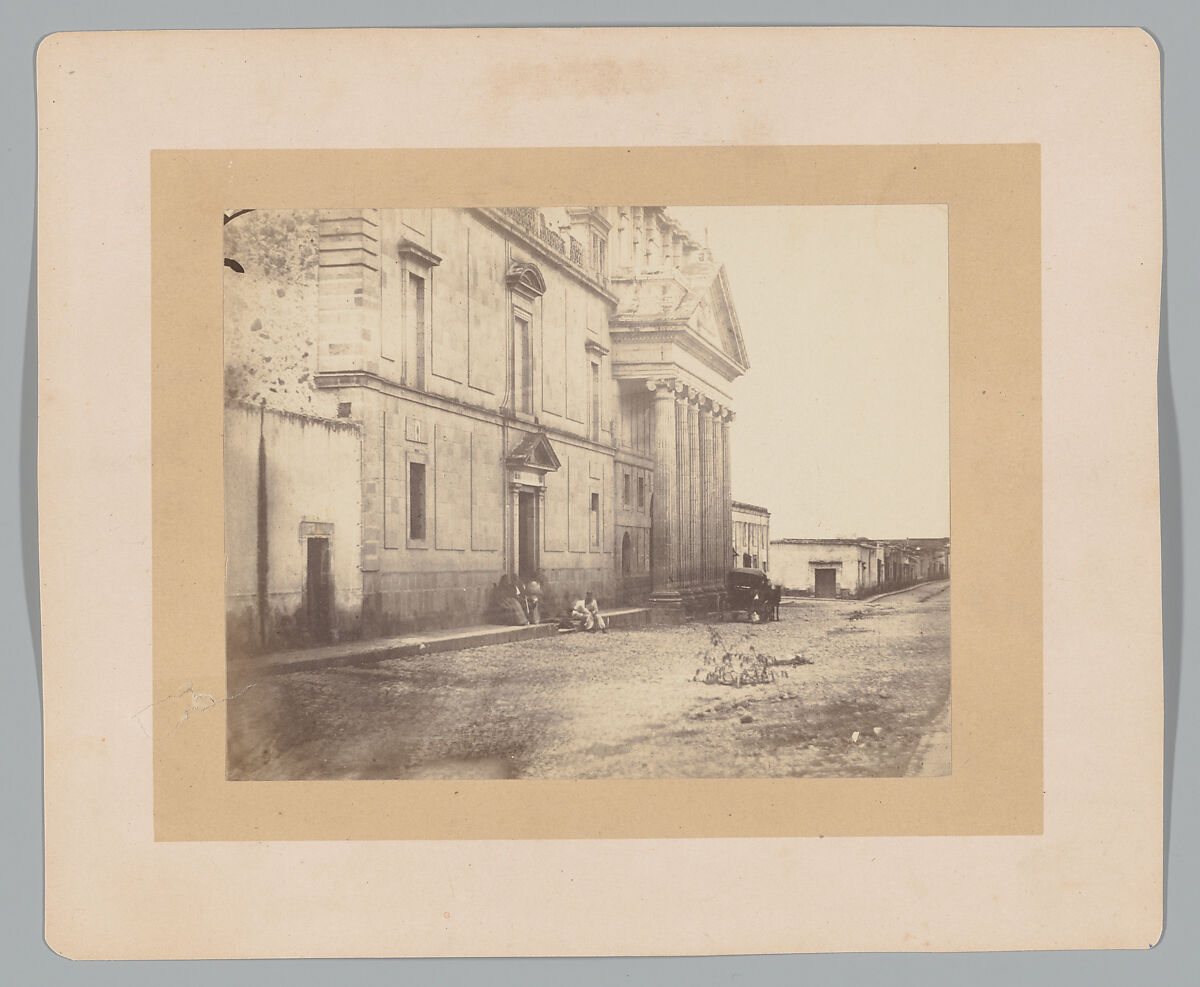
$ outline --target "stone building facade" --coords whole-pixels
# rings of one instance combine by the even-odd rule
[[[788,538],[771,541],[774,580],[782,584],[787,592],[821,598],[853,597],[879,585],[881,574],[879,547],[875,542],[864,539],[820,539]]]
[[[666,618],[705,604],[720,591],[732,538],[730,507],[731,384],[749,364],[724,269],[660,207],[242,210],[227,214],[224,312],[226,431],[259,453],[226,460],[227,556],[240,581],[227,592],[231,648],[246,650],[474,623],[486,619],[491,589],[502,574],[543,574],[553,608],[591,588],[604,604],[652,600]]]
[[[732,504],[733,538],[732,561],[735,566],[760,568],[765,571],[769,570],[769,554],[770,538],[769,533],[770,513],[766,508],[735,501]]]
[[[909,539],[878,541],[862,538],[831,539],[785,538],[771,541],[773,576],[790,593],[821,598],[853,597],[902,587],[926,580],[949,578],[949,539]]]

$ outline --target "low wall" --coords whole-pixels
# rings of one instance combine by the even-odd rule
[[[362,585],[360,575],[360,433],[353,423],[270,410],[233,402],[224,411],[224,479],[227,647],[232,655],[274,650],[357,637],[361,631]],[[325,627],[309,627],[308,538],[324,538],[329,550],[326,584],[328,615]]]

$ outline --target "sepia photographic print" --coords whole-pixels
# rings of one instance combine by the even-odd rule
[[[895,777],[950,774],[950,606],[947,207],[924,205],[750,207],[627,206],[229,210],[224,213],[224,429],[227,663],[227,777],[232,780]]]
[[[1155,386],[1161,271],[1159,63],[1153,39],[1138,31],[655,30],[85,33],[44,39],[39,49],[38,500],[43,650],[46,942],[68,957],[591,955],[1145,947],[1161,930],[1163,707]]]

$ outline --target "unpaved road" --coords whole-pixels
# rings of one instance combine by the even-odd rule
[[[246,779],[855,777],[942,773],[949,770],[949,582],[926,584],[873,603],[806,600],[784,605],[780,623],[713,625],[730,651],[754,649],[784,660],[799,655],[812,663],[779,668],[776,682],[739,689],[691,681],[710,646],[709,625],[574,635],[382,662],[373,666],[301,671],[265,678],[228,705],[230,778]]]

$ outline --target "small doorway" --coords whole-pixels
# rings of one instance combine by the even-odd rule
[[[518,576],[523,580],[531,579],[538,570],[537,550],[538,546],[537,507],[537,495],[533,492],[520,491],[519,495],[518,512]]]
[[[631,538],[629,532],[625,532],[622,539],[621,566],[622,575],[627,577],[631,575],[633,571],[633,548]]]
[[[332,589],[330,547],[330,539],[326,537],[310,537],[306,539],[307,558],[305,611],[310,638],[316,642],[326,642],[331,639],[332,623]]]
[[[815,596],[821,598],[836,598],[837,591],[836,568],[817,568],[815,572]]]

